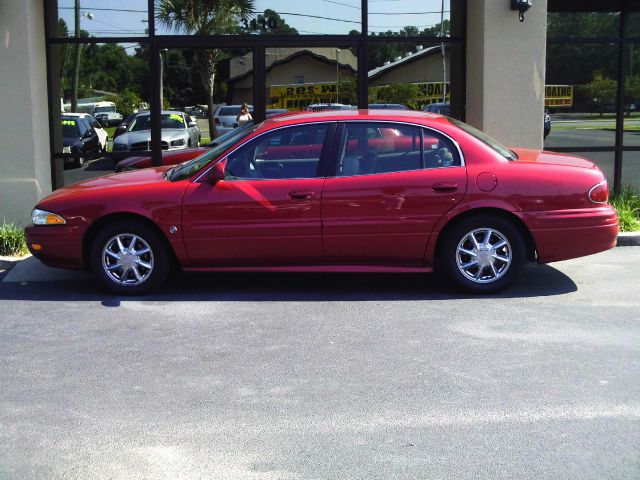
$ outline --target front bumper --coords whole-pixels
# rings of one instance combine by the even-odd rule
[[[32,255],[37,258],[45,264],[53,267],[80,270],[86,268],[83,261],[82,240],[83,232],[81,227],[64,225],[38,226],[33,226],[25,227],[25,234],[27,246]]]

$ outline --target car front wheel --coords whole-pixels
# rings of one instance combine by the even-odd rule
[[[99,232],[93,242],[91,252],[91,264],[93,272],[106,288],[117,294],[134,295],[143,294],[157,288],[166,281],[171,270],[171,257],[158,233],[148,226],[129,221],[123,221],[108,225]]]
[[[522,234],[516,226],[501,217],[490,215],[480,215],[462,220],[456,224],[444,236],[439,254],[439,270],[456,286],[472,293],[493,293],[501,290],[513,283],[525,261],[525,244]]]

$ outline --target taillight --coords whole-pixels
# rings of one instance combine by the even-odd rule
[[[590,200],[595,203],[607,203],[608,199],[608,186],[606,180],[598,184],[597,184],[590,189],[588,195]]]

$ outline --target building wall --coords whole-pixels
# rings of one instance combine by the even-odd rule
[[[310,56],[301,56],[295,58],[291,61],[273,67],[266,74],[266,82],[267,98],[270,87],[276,85],[287,85],[295,83],[295,76],[300,75],[304,75],[304,83],[335,83],[336,79],[336,69],[335,64],[333,65],[321,62]],[[250,103],[253,95],[253,76],[251,75],[233,83],[232,104]],[[341,65],[340,74],[340,80],[344,80],[349,76],[355,75],[351,70],[347,70]]]
[[[442,82],[442,56],[438,53],[429,55],[421,57],[417,60],[400,65],[378,76],[374,79],[369,81],[369,86],[393,85],[398,84],[432,82]],[[448,52],[445,57],[447,77],[448,81],[450,78],[450,64]]]
[[[51,191],[51,174],[49,144],[47,85],[43,4],[41,0],[22,0],[14,2],[0,2],[0,98],[3,113],[0,118],[0,221],[13,222],[24,225],[30,221],[30,211],[39,199]]]
[[[533,148],[542,148],[543,139],[544,88],[546,52],[546,22],[547,0],[536,0],[533,7],[526,14],[524,23],[519,22],[517,12],[509,9],[509,2],[492,0],[474,0],[468,2],[467,57],[467,96],[466,121],[505,144]]]

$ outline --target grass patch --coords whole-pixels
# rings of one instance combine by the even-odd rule
[[[7,224],[5,221],[1,227],[0,225],[0,255],[5,256],[20,256],[29,253],[25,241],[23,229],[13,224]]]
[[[619,194],[614,194],[610,200],[610,202],[617,210],[619,220],[620,230],[624,232],[635,231],[640,231],[640,192],[632,187],[628,186],[624,186]]]

